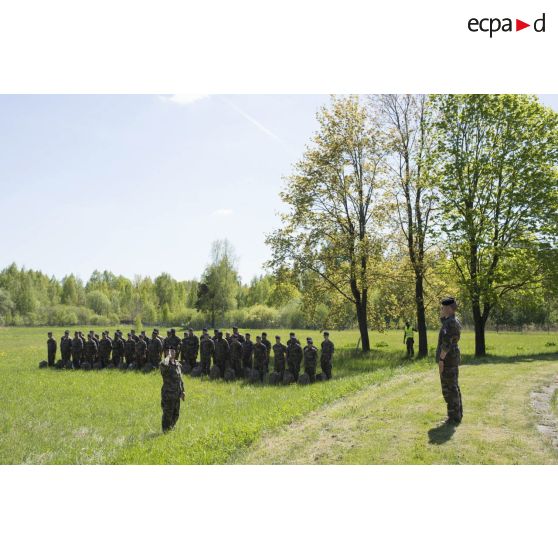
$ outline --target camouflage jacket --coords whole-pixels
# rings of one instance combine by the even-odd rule
[[[293,342],[287,345],[287,359],[292,362],[296,362],[300,363],[302,359],[303,353],[301,345],[298,343]]]
[[[273,349],[275,361],[285,361],[286,357],[287,347],[281,343],[277,343],[273,345]]]
[[[334,344],[328,339],[329,340],[324,340],[321,344],[321,355],[322,359],[326,359],[331,360],[332,357],[334,352]]]
[[[81,353],[84,347],[84,343],[80,337],[76,338],[74,337],[72,340],[71,344],[72,352],[77,353]]]
[[[245,341],[242,345],[242,357],[244,358],[248,358],[252,356],[254,349],[254,343],[250,340],[245,340]]]
[[[206,338],[202,338],[200,342],[200,355],[206,357],[211,357],[214,353],[214,343],[212,339],[208,337]]]
[[[124,342],[122,338],[118,337],[114,339],[113,346],[113,356],[122,356],[124,353]]]
[[[182,344],[182,349],[183,353],[192,355],[197,354],[199,347],[200,343],[199,339],[196,335],[188,336],[183,337]]]
[[[267,360],[269,360],[269,358],[271,351],[272,346],[271,342],[267,339],[262,339],[262,344],[266,347],[267,355]]]
[[[71,349],[72,343],[72,339],[69,337],[63,336],[60,341],[60,347],[61,351],[70,351]]]
[[[184,387],[182,379],[181,368],[179,362],[171,363],[167,364],[161,363],[160,369],[163,380],[163,385],[161,389],[161,396],[178,397],[184,393]]]
[[[140,337],[138,341],[135,346],[135,351],[136,355],[142,357],[146,355],[147,349],[147,345],[146,340]]]
[[[47,340],[47,347],[48,353],[55,353],[57,349],[57,343],[55,339],[53,338]]]
[[[217,340],[214,344],[214,354],[216,359],[222,360],[226,359],[229,353],[229,346],[226,340],[221,338]]]
[[[255,343],[253,347],[254,359],[255,363],[262,363],[267,361],[267,347],[262,342],[260,343]]]
[[[159,337],[154,337],[156,338],[152,338],[148,346],[148,353],[151,355],[156,355],[160,356],[162,353],[163,349],[163,345]]]
[[[303,350],[304,357],[304,361],[305,365],[310,366],[316,366],[318,358],[318,351],[316,347],[312,345],[312,346],[306,345]]]
[[[108,356],[110,353],[112,349],[112,345],[111,341],[107,338],[102,338],[99,344],[99,353],[104,356]]]
[[[231,337],[230,350],[230,356],[232,360],[240,360],[242,355],[242,346],[238,339],[233,337],[232,339]]]
[[[451,367],[458,366],[460,362],[460,353],[458,345],[460,337],[462,326],[456,316],[453,315],[446,318],[442,318],[441,322],[441,326],[438,339],[438,343],[436,351],[436,362],[439,362],[440,358],[440,354],[442,351],[447,352],[443,363],[447,367]]]

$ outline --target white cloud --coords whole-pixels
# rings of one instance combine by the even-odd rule
[[[161,96],[162,99],[166,101],[171,102],[182,105],[188,105],[207,98],[210,96],[206,94],[176,94],[174,95],[169,95]]]
[[[212,212],[211,215],[217,217],[225,217],[229,216],[233,214],[233,210],[231,209],[226,208],[224,209],[219,209]]]

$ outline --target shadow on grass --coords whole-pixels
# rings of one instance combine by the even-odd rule
[[[441,445],[447,442],[452,437],[456,430],[456,425],[449,423],[444,423],[437,427],[430,429],[428,432],[429,443],[435,445]]]
[[[473,355],[462,355],[461,362],[462,365],[472,365],[470,366],[489,364],[496,364],[522,362],[543,361],[551,361],[558,360],[558,352],[548,353],[545,352],[541,353],[532,353],[520,355],[487,355],[483,357],[476,357]]]

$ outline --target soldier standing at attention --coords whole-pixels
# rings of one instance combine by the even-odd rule
[[[286,359],[286,355],[287,347],[281,343],[281,339],[279,335],[276,335],[275,338],[276,342],[273,346],[274,358],[274,371],[280,375],[280,381],[283,381],[285,371]]]
[[[226,368],[229,355],[229,346],[227,342],[223,337],[223,333],[219,331],[217,335],[217,340],[214,344],[214,363],[219,369],[221,378],[224,378]]]
[[[209,337],[208,330],[204,328],[202,334],[202,338],[200,342],[200,359],[201,363],[202,373],[208,375],[210,371],[211,364],[211,360],[214,355],[214,344],[213,340]]]
[[[163,350],[163,345],[160,338],[159,338],[157,330],[153,330],[151,341],[148,346],[148,358],[151,365],[158,367],[161,361],[161,357]]]
[[[93,335],[89,332],[87,343],[86,341],[84,350],[85,356],[85,361],[89,363],[92,367],[95,362],[97,358],[97,344],[95,339]]]
[[[304,369],[306,374],[308,374],[311,383],[315,382],[316,369],[318,360],[318,350],[313,344],[312,338],[308,337],[307,340],[307,344],[304,348],[303,352],[304,358]]]
[[[254,369],[258,371],[260,378],[260,382],[263,383],[264,381],[266,371],[267,349],[266,345],[262,341],[261,336],[256,336],[256,342],[253,347],[254,361]]]
[[[414,331],[418,331],[410,325],[410,322],[405,322],[404,335],[404,344],[406,344],[407,350],[407,357],[410,358],[414,355]]]
[[[443,396],[447,406],[447,423],[457,425],[461,422],[463,415],[462,399],[458,382],[460,355],[458,344],[462,327],[455,314],[457,307],[454,297],[446,297],[441,302],[441,325],[436,353],[436,362],[438,362]]]
[[[129,366],[134,363],[135,353],[135,346],[136,344],[133,338],[132,333],[127,333],[127,339],[125,343],[124,352],[126,363]]]
[[[99,343],[99,359],[101,367],[104,368],[109,364],[110,360],[110,356],[112,348],[112,344],[105,331],[102,334],[102,338]]]
[[[117,331],[114,338],[112,355],[113,357],[113,363],[115,367],[119,366],[123,357],[125,347],[121,332]]]
[[[231,366],[235,372],[235,376],[238,378],[243,376],[242,361],[242,345],[237,337],[231,336],[229,349],[230,361]]]
[[[52,332],[48,332],[47,335],[48,336],[47,343],[47,348],[48,366],[51,367],[55,365],[57,347],[57,343],[53,336]]]
[[[188,332],[188,361],[189,365],[193,368],[196,366],[200,344],[200,340],[194,333],[193,329],[189,327]]]
[[[130,333],[132,338],[135,343],[139,340],[139,338],[136,334],[135,330],[133,329],[131,329]]]
[[[61,357],[64,365],[69,365],[71,358],[71,353],[72,341],[69,335],[69,330],[65,330],[64,335],[61,339],[60,343]]]
[[[143,332],[140,334],[138,342],[135,345],[135,351],[136,365],[139,370],[146,364],[147,350],[147,343],[144,336]]]
[[[252,369],[252,358],[254,345],[250,338],[250,334],[246,333],[244,342],[242,345],[242,364],[244,368]]]
[[[289,371],[294,377],[295,381],[299,381],[298,380],[300,369],[301,362],[303,357],[303,353],[302,348],[294,333],[291,332],[289,341],[287,343],[287,360]]]
[[[71,347],[72,359],[73,368],[78,369],[80,368],[82,357],[83,351],[84,349],[82,337],[80,336],[80,332],[76,331],[73,338]]]
[[[178,420],[180,411],[180,400],[185,401],[185,394],[180,365],[175,358],[175,350],[170,347],[168,356],[163,361],[160,366],[161,373],[163,380],[161,391],[162,425],[162,432],[166,433],[174,428]]]
[[[272,346],[270,341],[267,338],[267,334],[266,332],[262,332],[262,340],[261,338],[262,344],[266,345],[266,352],[267,352],[265,364],[264,368],[266,375],[269,371],[269,365],[271,350]]]
[[[320,363],[322,372],[327,380],[330,380],[332,376],[332,362],[334,350],[334,344],[330,341],[329,336],[329,332],[325,331],[323,332],[324,340],[321,344],[321,350]]]

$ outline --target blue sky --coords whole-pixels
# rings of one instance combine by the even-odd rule
[[[329,98],[324,95],[240,95],[200,97],[192,96],[59,96],[4,96],[0,96],[0,187],[2,203],[0,268],[15,263],[60,277],[73,272],[86,280],[94,269],[107,269],[131,278],[137,274],[154,276],[166,270],[178,279],[199,278],[209,258],[211,242],[226,237],[235,248],[243,282],[262,272],[268,253],[263,237],[278,225],[279,196],[283,176],[288,175],[315,130],[315,113]],[[558,95],[541,95],[543,101],[558,110]]]

